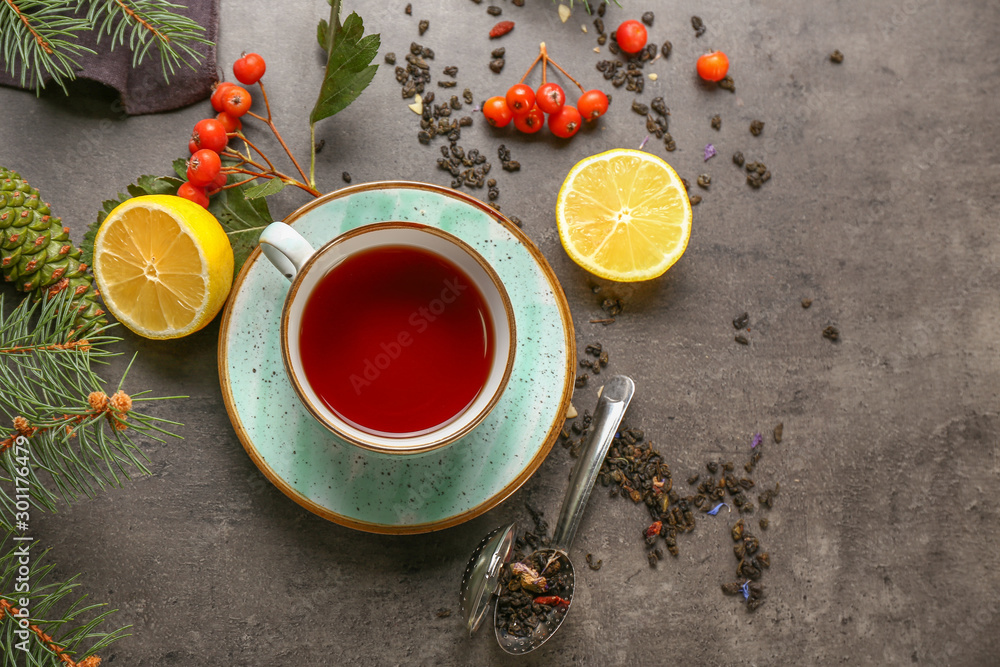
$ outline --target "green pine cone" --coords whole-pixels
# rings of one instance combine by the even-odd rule
[[[69,238],[69,227],[62,227],[60,218],[51,217],[49,205],[41,201],[37,190],[33,188],[17,173],[0,166],[0,266],[5,281],[15,283],[16,287],[38,299],[44,296],[52,296],[68,289],[72,290],[74,302],[78,305],[78,323],[88,330],[92,325],[107,324],[98,300],[99,295],[93,284],[93,276],[87,272],[88,267],[80,262],[81,250],[73,246]]]

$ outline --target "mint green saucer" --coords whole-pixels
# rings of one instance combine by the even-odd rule
[[[438,186],[406,182],[378,182],[346,188],[314,200],[285,219],[316,248],[349,229],[381,221],[406,221],[434,226],[454,234],[477,250],[497,271],[512,301],[517,329],[516,357],[507,388],[490,414],[472,433],[445,447],[414,456],[378,454],[347,443],[323,428],[300,403],[285,373],[280,350],[279,320],[289,283],[255,250],[238,275],[224,313],[219,340],[219,374],[226,407],[238,436],[254,463],[280,490],[307,509],[334,522],[365,531],[400,534],[426,532],[457,525],[491,509],[515,492],[537,469],[558,437],[572,393],[575,370],[575,341],[568,304],[551,268],[533,243],[500,214],[478,200]]]

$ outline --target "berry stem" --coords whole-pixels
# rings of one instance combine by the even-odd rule
[[[274,134],[296,168],[303,180],[308,180],[305,173],[283,139],[272,119],[272,115],[266,91],[262,81],[257,82],[261,90],[267,113],[266,118],[247,110],[247,114],[266,123]]]
[[[539,56],[542,60],[542,84],[544,85],[547,81],[547,64],[549,60],[546,46],[543,41],[540,45],[540,51]]]
[[[560,66],[560,65],[550,58],[546,57],[547,60],[563,74],[573,83],[579,88],[581,92],[586,92],[582,85]]]
[[[238,163],[234,165],[223,165],[223,171],[227,166],[240,167],[247,163],[248,164],[258,169],[263,173],[279,173],[275,170],[266,168],[250,158],[230,149],[226,149],[221,155],[227,157],[236,158],[240,159]]]
[[[263,178],[268,179],[277,178],[287,184],[296,186],[315,197],[319,197],[322,194],[305,183],[287,175],[279,172],[259,171],[253,171],[237,166],[228,166],[221,169],[222,173],[230,174],[237,173],[246,174],[252,176],[251,181],[255,178]],[[261,167],[250,161],[246,161],[253,166]],[[220,189],[232,187],[227,185]]]
[[[238,135],[229,135],[232,136],[240,136],[238,137],[251,148],[258,153],[261,157],[267,164],[271,171],[275,171],[275,168],[273,164],[260,148],[258,147],[244,136],[242,134]]]
[[[536,65],[542,58],[542,52],[540,51],[539,55],[536,57],[518,83],[524,83],[525,80],[529,75]]]
[[[540,60],[542,63],[542,84],[547,83],[547,65],[550,63],[555,67],[583,92],[586,92],[583,86],[564,69],[548,55],[546,44],[540,42],[539,54],[531,64],[518,83],[523,83]]]
[[[258,176],[253,176],[247,179],[232,184],[228,184],[223,186],[218,189],[218,191],[224,190],[240,186],[255,180]]]

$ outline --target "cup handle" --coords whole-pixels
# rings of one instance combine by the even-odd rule
[[[259,238],[259,243],[263,253],[268,260],[290,281],[294,279],[296,275],[303,267],[315,252],[312,246],[297,232],[284,222],[279,221],[272,223],[264,229]]]

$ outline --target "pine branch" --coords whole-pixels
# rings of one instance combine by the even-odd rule
[[[27,664],[45,667],[97,667],[101,661],[95,654],[123,636],[127,626],[106,633],[97,629],[115,610],[97,612],[104,604],[84,605],[86,596],[76,597],[77,575],[64,582],[45,582],[55,565],[42,562],[49,551],[35,555],[28,546],[31,542],[14,540],[13,532],[6,532],[0,542],[0,609],[0,647],[3,667]],[[22,628],[18,620],[27,614],[28,628]],[[24,575],[24,560],[27,560],[28,574]]]
[[[80,5],[89,4],[87,19],[98,32],[98,39],[105,34],[110,36],[113,47],[127,43],[133,54],[132,67],[138,66],[155,44],[159,51],[164,78],[169,82],[169,78],[181,64],[194,69],[194,63],[202,61],[203,57],[194,47],[199,44],[211,44],[202,37],[206,29],[193,20],[174,11],[182,6],[163,0],[79,0]]]
[[[178,437],[160,426],[175,423],[135,411],[135,403],[151,400],[140,393],[131,397],[122,390],[128,367],[114,390],[93,371],[92,364],[106,364],[108,359],[119,355],[105,348],[120,339],[107,335],[108,325],[87,331],[85,339],[77,339],[72,295],[65,293],[33,303],[27,298],[7,317],[0,319],[0,414],[10,426],[0,428],[0,481],[12,482],[15,487],[28,488],[33,506],[53,512],[60,497],[68,502],[108,486],[118,486],[134,472],[150,474],[144,463],[148,459],[132,439],[131,432],[163,442],[160,435]],[[15,510],[11,496],[0,492],[0,528],[11,528]],[[29,439],[30,466],[14,445],[19,435]]]
[[[205,57],[195,49],[199,44],[212,44],[204,37],[205,27],[176,11],[184,6],[164,0],[0,0],[0,50],[5,70],[19,79],[21,87],[33,87],[38,93],[45,85],[44,78],[48,76],[65,91],[65,82],[74,79],[81,66],[77,58],[83,54],[94,54],[93,50],[78,43],[78,33],[97,31],[98,40],[106,34],[110,37],[113,48],[127,44],[132,54],[132,67],[138,66],[155,46],[159,54],[164,78],[167,82],[182,64],[192,68]]]
[[[76,33],[91,30],[90,22],[72,16],[74,0],[0,0],[0,52],[3,58],[5,70],[18,78],[21,87],[34,87],[37,93],[44,85],[44,76],[48,75],[65,90],[65,81],[75,78],[75,72],[80,66],[76,58],[85,53],[94,53],[91,49],[82,46],[76,42]]]

